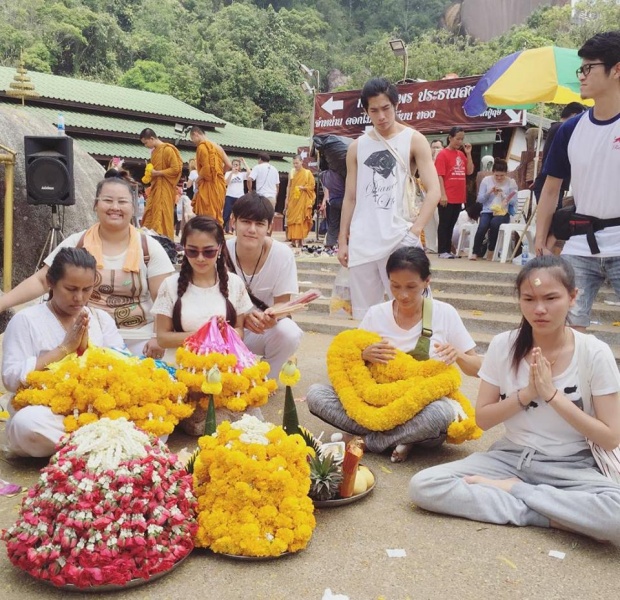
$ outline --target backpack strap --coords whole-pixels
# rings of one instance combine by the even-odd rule
[[[422,325],[422,331],[421,335],[425,337],[431,338],[433,334],[432,325],[432,319],[433,305],[432,298],[425,297],[423,300]]]
[[[145,266],[148,267],[148,266],[150,259],[150,255],[148,247],[148,242],[146,234],[140,231],[142,249],[143,253],[143,258]]]

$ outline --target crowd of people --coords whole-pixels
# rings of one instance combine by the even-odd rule
[[[620,485],[601,472],[590,445],[611,451],[620,445],[620,377],[611,348],[594,336],[583,334],[598,286],[606,276],[620,295],[618,224],[573,235],[559,257],[552,253],[551,219],[564,180],[571,176],[577,211],[604,221],[618,218],[618,208],[599,191],[617,189],[620,175],[616,155],[620,124],[620,31],[589,39],[579,51],[583,63],[578,73],[584,98],[596,99],[595,107],[559,126],[545,163],[536,236],[536,256],[521,269],[515,284],[522,323],[515,329],[495,336],[483,358],[455,308],[430,296],[431,268],[421,238],[438,211],[437,239],[439,258],[449,258],[453,232],[465,200],[465,178],[474,171],[471,149],[459,127],[450,131],[446,148],[431,147],[423,135],[397,121],[398,90],[385,79],[371,79],[361,91],[361,102],[373,126],[348,149],[346,182],[324,172],[325,209],[333,210],[327,240],[349,272],[354,317],[360,320],[359,328],[381,336],[361,352],[366,365],[388,364],[400,349],[418,361],[438,360],[480,380],[475,420],[483,431],[504,424],[504,436],[488,450],[416,473],[408,489],[415,506],[431,511],[492,523],[561,528],[620,545]],[[180,210],[182,262],[178,273],[160,244],[134,227],[133,187],[127,180],[115,176],[99,182],[94,200],[97,224],[68,238],[45,260],[45,267],[0,298],[0,312],[48,293],[48,301],[17,312],[4,333],[2,375],[6,388],[14,394],[31,371],[41,370],[90,343],[174,362],[171,352],[213,316],[220,316],[236,329],[250,350],[268,360],[273,377],[299,346],[303,332],[292,319],[275,310],[299,292],[293,249],[270,236],[280,177],[265,155],[249,173],[195,127],[189,133],[198,150],[189,184],[194,217]],[[390,450],[393,463],[406,460],[412,448],[440,446],[459,413],[453,400],[440,395],[411,419],[391,429],[369,430],[350,416],[333,387],[316,383],[307,392],[308,409],[375,452]],[[174,234],[173,210],[182,163],[175,147],[160,141],[151,129],[139,136],[152,153],[152,181],[142,224],[172,238]],[[474,242],[474,258],[482,258],[484,237],[491,253],[500,227],[514,213],[516,185],[507,175],[507,163],[499,158],[478,192],[479,222]],[[31,407],[11,412],[6,434],[12,451],[25,456],[48,456],[62,434],[62,422],[45,407]],[[285,198],[290,240],[297,246],[308,233],[315,197],[315,179],[296,156]],[[418,173],[425,197],[412,220],[405,187],[408,175]]]

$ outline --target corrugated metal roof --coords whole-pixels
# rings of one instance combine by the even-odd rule
[[[218,143],[227,150],[239,150],[262,151],[280,155],[296,155],[298,147],[308,145],[309,139],[301,136],[241,127],[228,123],[226,127],[207,132],[207,137]],[[122,133],[137,137],[142,130],[148,127],[153,129],[162,140],[176,140],[178,136],[172,124],[151,122],[143,120],[94,114],[81,111],[62,109],[65,125],[69,133],[73,127],[85,131]],[[56,125],[58,113],[58,109],[27,105],[22,108]],[[145,148],[144,157],[149,156]]]
[[[118,157],[126,159],[142,160],[147,161],[149,156],[148,150],[138,142],[135,143],[125,142],[121,140],[106,140],[89,138],[77,136],[71,136],[86,152],[97,157]],[[269,162],[281,172],[288,174],[292,168],[292,159],[273,159]],[[184,161],[186,162],[195,157],[195,152],[190,150],[180,149],[180,153]],[[257,160],[246,156],[245,161],[250,169],[257,164]],[[231,159],[236,157],[231,154]]]
[[[31,80],[37,92],[43,97],[59,100],[65,102],[71,102],[115,109],[182,119],[195,123],[209,123],[225,125],[225,121],[211,114],[204,112],[168,95],[127,88],[90,81],[28,71]],[[16,71],[9,67],[0,67],[0,90],[6,90],[12,81]]]

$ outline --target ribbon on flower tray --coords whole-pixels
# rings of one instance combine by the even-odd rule
[[[255,356],[247,347],[240,338],[235,329],[228,324],[223,318],[215,316],[211,318],[208,322],[195,333],[187,338],[184,343],[185,348],[199,355],[204,355],[213,353],[228,354],[233,354],[237,360],[237,369],[240,370],[246,367],[254,365],[257,361]]]

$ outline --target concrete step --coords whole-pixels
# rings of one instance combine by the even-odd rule
[[[307,312],[296,314],[294,318],[302,330],[335,336],[342,331],[358,327],[359,322],[353,319],[346,319],[330,317],[328,315]],[[519,320],[515,319],[510,323],[506,323],[492,331],[494,327],[489,325],[499,315],[485,315],[477,317],[468,317],[464,318],[462,314],[463,321],[476,344],[477,353],[485,354],[493,337],[498,333],[518,327]],[[613,338],[614,332],[609,329],[616,329],[599,326],[592,326],[589,331],[604,341],[608,341],[604,339],[610,334]],[[619,366],[620,366],[620,340],[613,343],[608,342]]]
[[[493,294],[465,294],[447,293],[442,290],[433,289],[433,294],[436,299],[449,303],[458,310],[462,318],[472,315],[474,310],[496,315],[499,323],[505,323],[505,330],[512,326],[513,320],[503,317],[515,317],[520,321],[518,304],[516,298],[509,296],[504,296]],[[591,317],[594,326],[610,326],[615,322],[620,322],[620,307],[611,306],[597,301],[593,307]],[[323,293],[324,297],[310,304],[307,312],[318,314],[329,314],[331,288],[312,286],[318,289]],[[618,343],[620,343],[620,328],[614,327],[613,330],[618,330]]]

